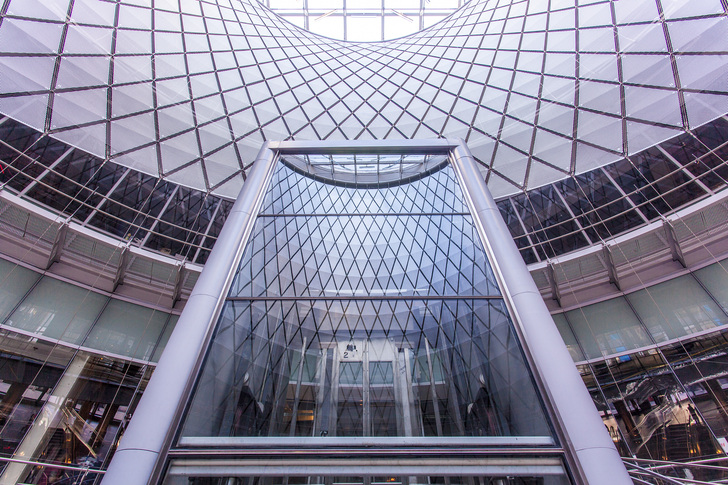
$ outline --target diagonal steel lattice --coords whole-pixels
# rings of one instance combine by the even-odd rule
[[[472,0],[445,20],[408,37],[376,43],[353,43],[324,38],[284,21],[255,0],[183,0],[152,2],[141,0],[9,0],[0,12],[0,112],[93,154],[180,184],[226,196],[235,196],[262,140],[362,139],[456,137],[466,138],[496,198],[546,184],[614,161],[703,124],[728,112],[728,20],[725,1],[685,2],[674,0],[596,1],[584,6],[574,1]]]

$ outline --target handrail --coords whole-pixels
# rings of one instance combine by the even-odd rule
[[[95,469],[88,467],[83,467],[48,463],[5,457],[0,457],[0,461],[16,463],[29,465],[46,467],[50,468],[67,470],[80,471],[89,473],[102,474],[106,473],[106,470]]]
[[[692,468],[706,470],[722,470],[728,473],[728,467],[724,466],[709,465],[705,463],[711,463],[728,460],[728,457],[711,458],[692,462],[678,462],[662,460],[657,460],[628,457],[623,457],[623,461],[627,467],[630,475],[636,483],[650,483],[638,478],[648,476],[675,485],[706,485],[718,483],[726,483],[728,480],[719,480],[708,482],[686,478],[672,477],[656,471],[671,468]]]

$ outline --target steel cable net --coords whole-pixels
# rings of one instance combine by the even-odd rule
[[[578,7],[572,2],[473,0],[443,21],[407,37],[384,42],[352,43],[321,37],[285,21],[255,1],[236,0],[163,2],[86,0],[39,2],[11,0],[0,20],[0,111],[56,138],[101,157],[177,183],[231,197],[235,196],[262,140],[425,138],[443,136],[465,138],[480,163],[493,195],[499,197],[549,183],[604,165],[705,123],[728,112],[728,17],[720,0],[691,3],[670,0],[600,1]]]

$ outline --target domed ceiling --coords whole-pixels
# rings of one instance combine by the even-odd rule
[[[472,0],[445,20],[416,34],[386,42],[354,43],[320,37],[283,20],[255,0],[43,0],[10,0],[0,20],[0,112],[105,159],[184,185],[234,198],[263,140],[316,140],[462,137],[469,143],[496,198],[545,184],[604,165],[728,113],[728,18],[722,1],[632,0],[563,1]]]

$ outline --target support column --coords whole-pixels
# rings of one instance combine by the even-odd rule
[[[146,485],[153,477],[157,461],[167,448],[173,432],[172,428],[194,377],[199,360],[213,329],[247,241],[253,229],[256,218],[272,176],[278,155],[266,143],[260,151],[218,238],[214,248],[201,274],[155,370],[103,479],[102,485]]]
[[[553,409],[562,436],[566,441],[563,445],[571,456],[574,476],[578,483],[593,485],[629,485],[633,484],[607,431],[540,294],[487,187],[476,162],[463,140],[458,140],[452,153],[451,160],[489,259],[523,340],[522,344],[528,354]]]

